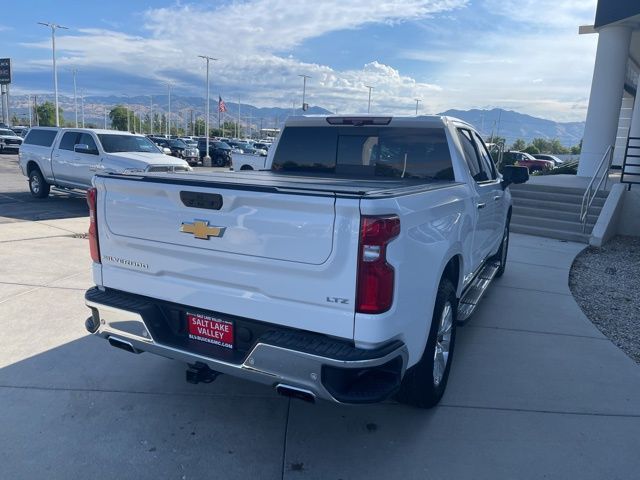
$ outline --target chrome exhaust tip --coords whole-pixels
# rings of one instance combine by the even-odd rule
[[[142,353],[142,351],[135,348],[131,343],[109,335],[108,340],[109,344],[114,347],[136,354]]]
[[[311,403],[315,403],[316,397],[314,393],[308,390],[299,388],[284,384],[279,384],[275,387],[278,394],[286,397],[299,399]]]

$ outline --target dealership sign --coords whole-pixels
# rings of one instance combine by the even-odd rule
[[[11,83],[11,58],[0,58],[0,84],[7,84]]]

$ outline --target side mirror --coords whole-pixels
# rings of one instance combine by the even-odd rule
[[[503,189],[512,184],[521,184],[527,182],[529,179],[529,171],[527,167],[519,166],[514,166],[510,165],[503,168],[502,177],[503,175],[502,185]]]
[[[90,148],[87,144],[77,144],[75,145],[74,146],[74,152],[84,154],[98,155],[99,152],[95,149]]]

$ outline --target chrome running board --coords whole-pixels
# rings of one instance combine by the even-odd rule
[[[495,276],[499,268],[499,262],[487,262],[465,291],[459,302],[457,316],[458,323],[465,323],[473,313],[481,299],[484,295],[488,287]]]

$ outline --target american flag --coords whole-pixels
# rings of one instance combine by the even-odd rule
[[[219,112],[227,112],[227,108],[225,103],[219,95]]]

